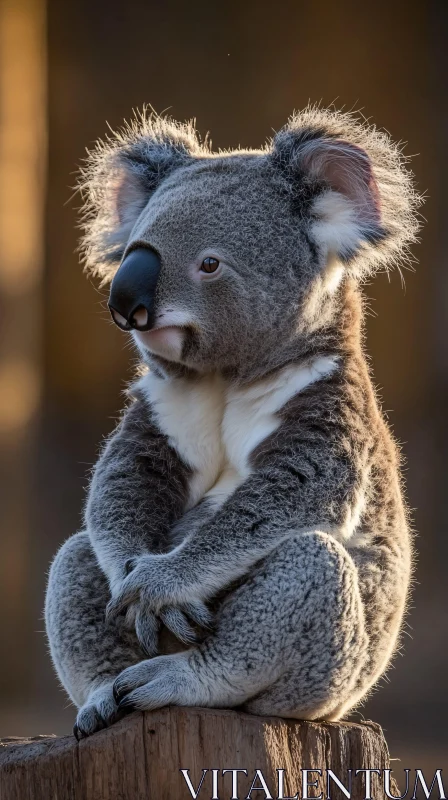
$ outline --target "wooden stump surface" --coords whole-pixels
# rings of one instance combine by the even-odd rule
[[[319,779],[319,787],[308,792],[310,796],[321,793],[326,798],[326,769],[331,769],[346,786],[349,768],[353,770],[351,799],[358,800],[365,797],[364,775],[354,776],[354,770],[366,768],[386,769],[390,767],[388,749],[380,726],[371,722],[318,723],[259,717],[228,710],[168,707],[154,712],[134,713],[113,726],[79,742],[73,737],[39,737],[31,739],[4,739],[0,741],[0,800],[187,800],[193,796],[180,769],[186,769],[196,792],[204,769],[208,769],[198,796],[199,800],[214,799],[212,769],[218,770],[218,799],[225,800],[232,798],[232,774],[221,774],[224,769],[247,769],[248,776],[238,775],[238,798],[246,798],[257,770],[261,770],[272,798],[278,798],[278,769],[285,770],[284,799],[297,793],[302,797],[302,769],[323,769],[322,778],[312,772],[308,781]],[[373,797],[384,796],[377,778],[376,774],[372,777]],[[331,800],[344,800],[344,794],[332,783]],[[254,789],[249,796],[255,800],[267,797],[266,791]]]

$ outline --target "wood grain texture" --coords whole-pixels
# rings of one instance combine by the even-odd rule
[[[238,781],[238,798],[246,798],[257,769],[262,771],[273,798],[277,797],[277,769],[285,769],[284,798],[297,792],[302,796],[301,769],[323,769],[318,790],[310,789],[310,794],[323,792],[325,798],[325,769],[330,769],[347,785],[347,769],[353,769],[352,800],[365,798],[364,776],[354,777],[354,770],[365,768],[389,769],[389,753],[380,726],[372,722],[354,723],[317,723],[258,717],[233,711],[171,707],[152,712],[132,714],[115,725],[78,743],[73,737],[39,737],[32,739],[0,739],[0,800],[157,800],[187,800],[192,797],[180,769],[188,769],[193,786],[197,789],[203,769],[207,769],[198,800],[213,798],[211,769],[219,769],[218,786],[220,800],[232,797],[232,774],[221,775],[223,769],[247,769],[248,777],[240,773]],[[345,796],[335,787],[331,793],[332,800],[340,800]],[[250,796],[256,800],[266,797],[265,791],[253,791]],[[373,775],[373,796],[378,796],[376,779]]]

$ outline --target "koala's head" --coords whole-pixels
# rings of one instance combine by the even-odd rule
[[[191,126],[145,115],[105,143],[100,143],[90,157],[81,183],[86,192],[83,248],[87,267],[111,285],[109,305],[115,323],[131,333],[145,360],[163,366],[175,364],[199,371],[219,370],[239,373],[255,362],[275,365],[281,352],[321,325],[329,325],[346,279],[359,279],[402,258],[417,232],[416,208],[419,202],[400,151],[387,136],[346,114],[311,108],[295,116],[264,149],[213,153]]]

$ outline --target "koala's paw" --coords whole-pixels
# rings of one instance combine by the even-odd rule
[[[172,563],[168,560],[163,560],[163,556],[144,556],[126,561],[126,576],[114,593],[107,607],[106,613],[107,619],[111,621],[124,612],[127,627],[134,627],[138,638],[144,650],[149,657],[157,654],[160,621],[182,642],[187,645],[199,643],[213,626],[213,616],[201,598],[182,596],[182,581],[175,573]]]
[[[115,588],[113,595],[107,607],[107,617],[113,617],[122,612],[134,602],[144,603],[147,609],[158,614],[162,608],[172,606],[178,607],[184,604],[203,605],[202,588],[201,584],[190,575],[183,564],[172,553],[144,555],[127,560],[125,567],[126,575],[119,585]]]
[[[124,716],[124,710],[119,710],[115,701],[113,691],[113,682],[92,692],[87,701],[78,711],[76,722],[73,729],[74,735],[78,741],[91,735],[96,732],[105,728]]]
[[[189,706],[197,705],[205,702],[200,684],[189,662],[188,652],[166,656],[161,656],[142,662],[123,671],[116,680],[113,687],[114,698],[120,711],[145,710],[153,710],[170,704]]]

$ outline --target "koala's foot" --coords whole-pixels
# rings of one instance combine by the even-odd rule
[[[189,663],[189,652],[165,656],[161,656],[143,661],[124,670],[115,681],[113,688],[114,698],[120,711],[143,710],[151,710],[172,704],[190,706],[205,703],[200,683]]]
[[[97,689],[92,692],[87,701],[78,711],[76,722],[73,729],[74,736],[79,740],[107,727],[125,715],[123,711],[119,711],[114,698],[113,689],[113,680],[110,683]]]

